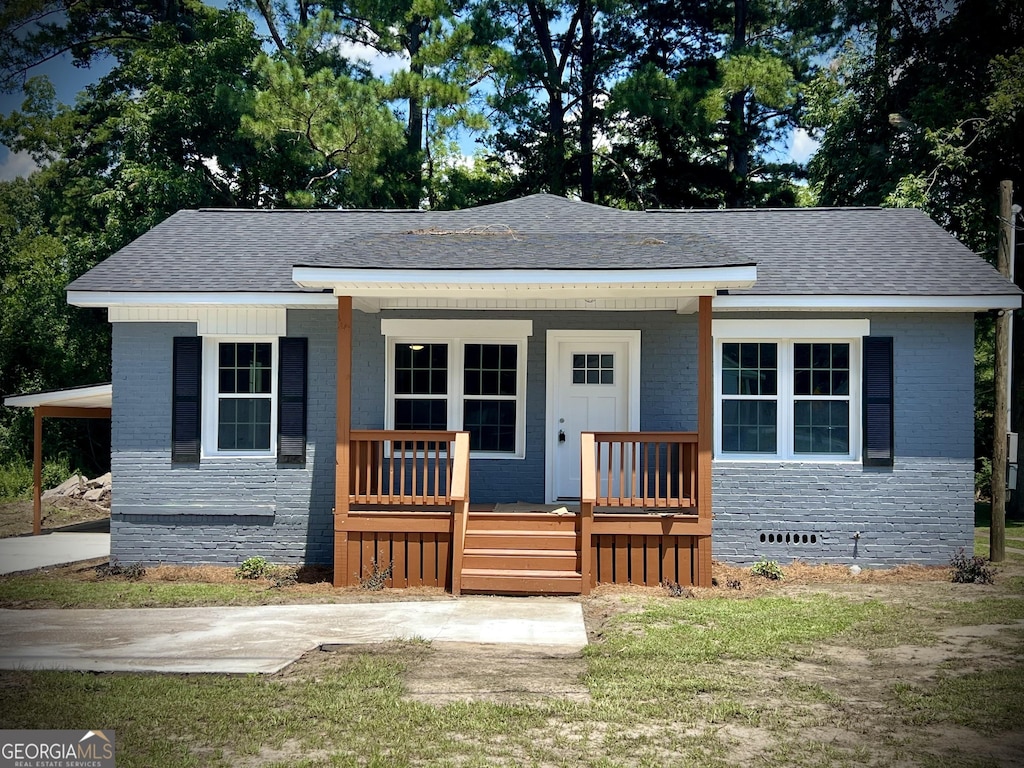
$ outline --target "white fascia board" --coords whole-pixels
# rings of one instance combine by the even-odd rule
[[[294,267],[292,277],[298,286],[309,288],[331,288],[336,295],[365,296],[389,296],[422,295],[427,292],[441,296],[456,296],[468,293],[504,296],[538,293],[553,296],[571,296],[597,290],[622,294],[639,291],[646,295],[656,292],[674,295],[723,289],[750,288],[756,280],[756,266],[631,270],[435,270],[413,269],[358,269],[315,267]]]
[[[753,295],[715,296],[713,302],[713,310],[730,311],[764,310],[779,311],[813,311],[818,310],[841,311],[933,311],[956,312],[982,312],[998,309],[1015,309],[1021,306],[1021,295],[907,296],[877,295]]]
[[[324,293],[219,292],[109,292],[68,290],[67,295],[68,304],[84,307],[142,306],[201,306],[220,305],[225,306],[336,307],[338,302],[332,294]]]
[[[4,406],[18,407],[59,406],[109,408],[112,403],[112,383],[76,388],[66,390],[52,391],[5,397]]]
[[[870,321],[866,319],[769,319],[759,318],[755,320],[723,319],[719,318],[712,321],[712,337],[718,339],[836,339],[857,338],[870,335]]]

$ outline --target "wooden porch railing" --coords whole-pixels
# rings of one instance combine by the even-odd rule
[[[583,456],[592,455],[596,460],[596,489],[594,493],[595,502],[598,506],[613,507],[634,507],[664,509],[697,508],[697,434],[686,432],[605,432],[592,434],[593,447],[590,451],[584,450]]]
[[[702,509],[698,502],[701,478],[697,432],[605,432],[581,434],[581,512],[579,521],[584,592],[597,583],[628,583],[654,586],[665,580],[688,584],[710,585],[711,509]],[[656,516],[637,514],[641,510],[653,510],[662,514]]]
[[[389,505],[446,506],[451,505],[455,462],[460,459],[457,443],[459,434],[469,434],[450,431],[352,430],[350,440],[350,503],[361,505]],[[466,454],[461,459],[468,464],[468,442]]]
[[[347,509],[335,518],[336,530],[348,531],[348,573],[343,574],[340,585],[354,583],[375,568],[393,567],[388,586],[448,586],[449,579],[454,592],[458,589],[465,527],[469,501],[469,436],[467,432],[427,431],[351,430],[349,446],[349,493]]]

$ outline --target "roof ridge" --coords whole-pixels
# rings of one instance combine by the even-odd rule
[[[739,208],[666,208],[644,209],[643,213],[740,213],[763,212],[801,212],[812,211],[823,212],[846,211],[917,210],[917,209],[887,207],[882,206],[804,206],[800,207],[765,207],[759,208],[755,207]]]

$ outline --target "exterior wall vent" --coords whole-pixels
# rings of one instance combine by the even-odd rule
[[[818,540],[817,535],[813,533],[809,534],[805,533],[784,533],[776,532],[766,533],[762,532],[759,537],[761,543],[785,544],[789,545],[816,544]]]

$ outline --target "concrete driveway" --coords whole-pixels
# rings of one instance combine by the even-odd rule
[[[588,643],[580,603],[569,599],[466,597],[444,601],[202,608],[0,610],[0,669],[56,669],[90,671],[145,671],[187,673],[273,673],[324,644],[378,643],[396,639],[420,638],[431,641],[539,646],[557,653],[576,653]]]
[[[20,536],[0,539],[0,574],[5,574],[45,567],[65,564],[77,561],[110,556],[110,534],[95,532],[50,532],[35,536]]]

